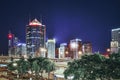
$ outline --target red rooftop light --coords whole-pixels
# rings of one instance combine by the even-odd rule
[[[12,37],[13,37],[11,33],[8,34],[8,39],[12,39]]]

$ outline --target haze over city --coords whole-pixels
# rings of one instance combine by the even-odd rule
[[[46,25],[47,34],[47,38],[56,38],[57,42],[57,43],[68,42],[69,42],[70,39],[79,38],[83,40],[81,41],[89,41],[92,43],[93,47],[93,51],[98,51],[103,52],[107,49],[105,48],[109,48],[111,39],[111,29],[120,27],[120,1],[118,0],[92,0],[35,0],[37,1],[29,0],[24,0],[20,1],[12,0],[13,1],[7,0],[1,0],[0,3],[0,11],[1,9],[0,18],[0,28],[1,26],[0,32],[1,36],[0,37],[0,53],[5,53],[6,55],[7,51],[8,42],[7,35],[9,30],[17,36],[21,41],[21,42],[25,42],[25,34],[26,26],[29,22],[29,20],[36,18],[40,21],[42,21],[43,24]]]

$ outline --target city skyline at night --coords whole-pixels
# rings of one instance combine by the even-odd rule
[[[8,44],[8,40],[7,35],[9,30],[12,30],[10,31],[22,41],[20,42],[25,42],[25,31],[26,26],[29,22],[29,20],[34,20],[32,19],[36,18],[44,24],[46,25],[46,30],[47,30],[46,34],[48,39],[51,38],[55,38],[57,44],[61,43],[68,42],[72,39],[79,38],[83,40],[81,41],[89,41],[92,43],[93,47],[93,51],[96,51],[105,52],[106,48],[108,48],[110,47],[111,35],[111,29],[118,28],[120,28],[120,2],[119,0],[107,0],[105,1],[101,0],[95,1],[97,0],[90,0],[92,1],[86,0],[75,0],[77,1],[71,0],[51,0],[53,1],[47,0],[38,0],[34,1],[30,0],[22,1],[17,1],[13,0],[13,1],[6,0],[4,1],[0,1],[0,11],[1,9],[0,18],[0,28],[1,26],[0,32],[1,36],[0,37],[0,53],[5,53],[6,55],[8,48],[7,49]]]

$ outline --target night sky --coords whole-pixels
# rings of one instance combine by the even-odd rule
[[[47,38],[56,38],[57,42],[57,43],[68,42],[69,42],[70,39],[78,38],[82,39],[83,43],[84,41],[88,41],[92,42],[93,47],[93,51],[99,51],[104,52],[106,48],[108,48],[110,44],[111,36],[111,29],[114,28],[120,28],[120,0],[0,0],[0,35],[0,53],[2,53],[6,54],[7,52],[7,43],[8,45],[7,35],[9,30],[17,36],[21,41],[21,42],[25,42],[25,32],[26,26],[28,23],[30,18],[31,20],[35,18],[36,18],[40,21],[42,16],[42,23],[46,25],[47,31]]]

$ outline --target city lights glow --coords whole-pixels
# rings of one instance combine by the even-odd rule
[[[13,63],[13,66],[16,67],[17,65],[17,63]]]
[[[78,54],[81,55],[82,53],[82,51],[79,51]]]
[[[107,51],[108,52],[112,51],[108,48]]]
[[[47,50],[44,48],[40,48],[41,53],[42,52],[46,52]]]
[[[76,42],[72,42],[70,45],[72,49],[74,49],[78,48],[78,44]]]
[[[64,52],[67,54],[68,54],[68,51]]]
[[[40,25],[42,25],[40,23],[32,22],[28,25],[33,25],[31,26],[37,25],[35,26]]]

